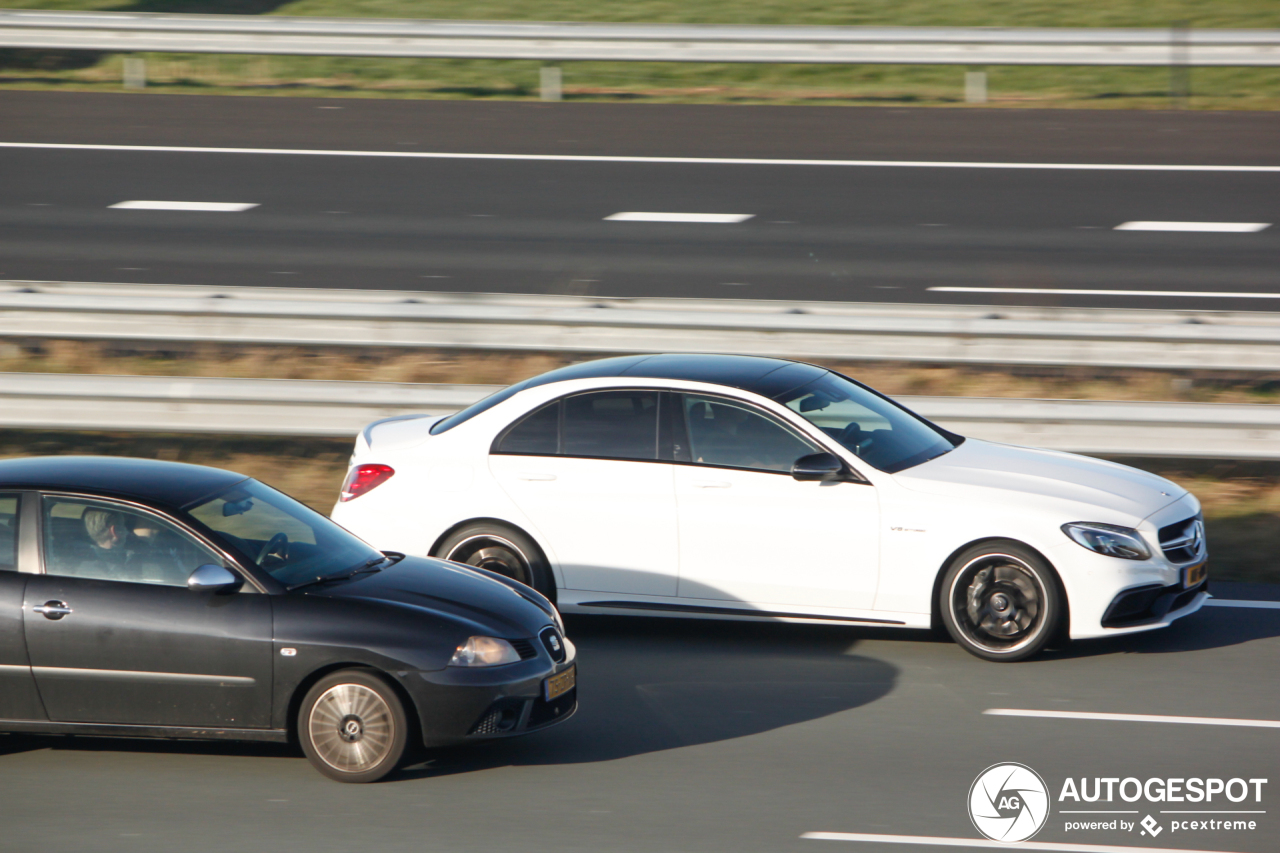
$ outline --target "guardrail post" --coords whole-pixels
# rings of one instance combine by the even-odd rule
[[[980,68],[966,71],[964,79],[965,99],[967,103],[986,103],[988,99],[987,90],[987,72],[985,68]]]
[[[1185,108],[1191,94],[1190,69],[1190,21],[1178,21],[1171,26],[1170,41],[1170,99],[1176,108]]]
[[[146,60],[142,57],[126,56],[123,61],[123,86],[128,89],[143,89],[146,85]]]
[[[543,66],[540,70],[540,96],[542,101],[562,101],[562,69],[557,66]]]

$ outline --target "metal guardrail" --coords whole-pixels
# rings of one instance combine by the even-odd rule
[[[0,374],[0,428],[353,437],[364,425],[376,419],[409,413],[448,414],[498,390],[499,386],[374,383],[336,381],[60,375],[56,374]],[[902,404],[961,434],[1001,442],[1109,456],[1152,456],[1247,459],[1280,459],[1280,406],[900,396]]]
[[[52,12],[0,10],[0,47],[110,51],[407,57],[487,58],[492,59],[861,64],[1035,65],[1266,66],[1280,65],[1280,30],[1254,30],[871,27],[541,23],[166,14]]]
[[[82,284],[10,281],[8,292],[0,292],[0,337],[295,345],[553,351],[574,353],[733,352],[817,360],[1135,368],[1280,373],[1280,315],[1264,313],[1129,311],[974,306],[557,297],[310,290],[281,288]]]

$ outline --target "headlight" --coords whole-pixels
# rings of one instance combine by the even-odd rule
[[[1080,545],[1094,552],[1123,559],[1144,560],[1151,556],[1150,551],[1138,531],[1125,527],[1098,523],[1076,522],[1062,525],[1063,532]]]
[[[480,636],[474,636],[458,646],[450,661],[448,666],[480,667],[497,666],[517,662],[522,658],[509,642],[502,639]]]

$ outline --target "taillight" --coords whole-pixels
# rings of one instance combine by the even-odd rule
[[[360,464],[350,470],[342,487],[339,500],[345,502],[365,494],[388,480],[395,474],[394,469],[386,464]]]

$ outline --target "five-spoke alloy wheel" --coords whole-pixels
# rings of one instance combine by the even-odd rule
[[[358,670],[343,670],[325,677],[315,684],[304,699],[299,713],[298,728],[300,742],[309,760],[322,774],[343,782],[376,782],[397,768],[405,753],[409,735],[409,725],[403,704],[392,687],[380,676],[370,671]]]
[[[948,632],[957,643],[976,656],[992,661],[1018,661],[1036,654],[1054,637],[1063,618],[1062,598],[1057,577],[1049,565],[1031,549],[1014,542],[990,542],[967,549],[953,560],[939,589],[939,610]]]

